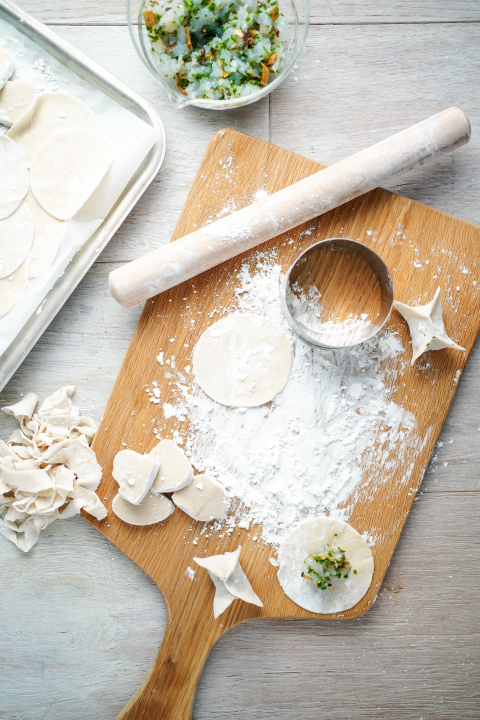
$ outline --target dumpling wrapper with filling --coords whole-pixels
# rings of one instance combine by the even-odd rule
[[[205,475],[200,475],[195,477],[192,483],[188,486],[179,491],[175,492],[172,497],[173,502],[182,510],[195,520],[207,522],[222,516],[227,512],[230,504],[230,500],[224,487],[217,481]]]
[[[11,128],[8,133],[8,137],[15,141],[23,151],[29,166],[30,166],[37,151],[44,142],[55,134],[73,128],[77,128],[98,131],[98,122],[93,112],[82,101],[63,93],[44,93],[37,97],[33,104]]]
[[[19,208],[29,189],[29,178],[27,164],[25,157],[18,145],[5,135],[0,136],[0,220],[10,217]],[[0,252],[0,264],[3,263],[4,248]],[[0,276],[10,273],[0,272]],[[21,258],[24,259],[25,255]]]
[[[107,172],[115,157],[115,149],[112,143],[102,134],[90,130],[72,129],[54,135],[41,145],[31,164],[30,177],[32,191],[39,204],[51,215],[59,220],[68,220],[76,214],[95,190]]]
[[[122,450],[114,457],[112,475],[119,485],[119,489],[118,494],[127,501],[134,505],[139,505],[143,500],[150,489],[159,469],[159,462],[148,455],[142,455],[132,450]]]
[[[16,271],[10,276],[0,279],[0,318],[4,317],[16,305],[23,295],[28,285],[29,261],[28,256]]]
[[[254,591],[239,562],[241,546],[235,551],[204,558],[192,558],[197,564],[207,569],[211,578],[215,585],[215,594],[213,606],[215,620],[225,611],[236,598],[263,608],[263,603]]]
[[[180,490],[190,484],[193,478],[193,469],[188,459],[183,451],[174,443],[171,440],[165,439],[159,443],[150,451],[149,455],[160,462],[160,466],[157,475],[152,486],[153,491],[161,493],[172,492]]]
[[[359,602],[370,587],[374,569],[374,562],[372,552],[364,538],[351,526],[343,521],[324,516],[303,520],[289,532],[281,543],[278,555],[279,566],[278,579],[285,593],[294,603],[311,612],[326,614],[342,612],[351,608]],[[304,562],[309,553],[315,553],[324,543],[337,546],[344,550],[351,567],[347,579],[343,578],[323,591],[312,581],[301,576],[306,569]]]
[[[10,55],[3,50],[0,49],[0,89],[2,88],[12,75],[14,71],[14,63]]]
[[[411,366],[425,351],[437,350],[448,348],[464,351],[465,349],[454,342],[447,335],[443,319],[443,314],[440,295],[440,287],[438,287],[433,299],[430,303],[422,306],[412,307],[396,301],[392,305],[404,318],[408,324],[412,342],[412,353]]]
[[[34,224],[34,239],[30,254],[29,278],[37,277],[42,274],[51,267],[56,257],[67,228],[67,223],[56,219],[48,213],[39,205],[31,191],[29,191],[25,199],[25,201],[31,212]]]
[[[32,105],[35,95],[35,86],[30,82],[26,80],[7,81],[0,93],[0,123],[10,128],[28,109]]]
[[[155,524],[164,520],[174,512],[175,506],[168,498],[161,494],[154,494],[150,490],[139,505],[134,505],[117,494],[112,503],[112,510],[121,520],[132,525],[141,526],[145,526]]]

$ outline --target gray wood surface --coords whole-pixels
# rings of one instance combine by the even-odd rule
[[[220,127],[229,125],[328,164],[454,103],[466,110],[472,121],[472,141],[466,147],[400,179],[391,188],[480,225],[479,190],[480,119],[479,115],[480,7],[475,0],[366,2],[315,0],[312,9],[313,25],[294,73],[270,99],[233,113],[174,111],[136,57],[127,34],[123,2],[28,0],[26,7],[149,99],[165,121],[168,141],[167,159],[158,177],[3,392],[0,405],[16,401],[22,391],[33,390],[43,397],[67,382],[77,384],[77,403],[99,420],[142,308],[123,309],[110,298],[105,279],[114,266],[168,241],[209,137]],[[194,710],[194,719],[258,718],[366,720],[373,718],[458,720],[479,718],[479,613],[480,343],[476,344],[428,471],[375,605],[365,617],[349,622],[258,622],[236,628],[217,644],[202,675]],[[160,644],[166,621],[162,595],[143,573],[80,518],[50,526],[32,552],[25,556],[0,537],[0,720],[112,720],[143,680]],[[15,424],[0,416],[0,437],[6,438]]]

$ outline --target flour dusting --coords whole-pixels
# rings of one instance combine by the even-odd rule
[[[257,407],[228,408],[213,401],[198,387],[192,377],[178,369],[168,376],[177,393],[175,416],[185,422],[185,431],[175,431],[173,439],[181,443],[197,472],[204,472],[218,479],[238,501],[234,516],[227,519],[226,530],[231,531],[236,526],[249,527],[250,523],[262,525],[264,542],[277,546],[285,533],[301,519],[326,512],[347,520],[361,490],[366,468],[374,466],[378,471],[379,484],[391,478],[396,468],[395,454],[416,453],[424,444],[417,431],[415,416],[394,402],[385,380],[396,375],[403,348],[397,333],[387,331],[362,345],[344,350],[326,350],[309,346],[292,333],[283,317],[279,299],[280,266],[276,262],[275,252],[265,253],[257,252],[252,264],[244,263],[238,276],[239,286],[236,290],[236,308],[219,308],[220,315],[240,311],[265,315],[279,324],[290,339],[293,358],[292,371],[287,385],[270,404]],[[407,482],[413,467],[412,462],[402,481]],[[173,406],[169,405],[167,415],[172,415]]]

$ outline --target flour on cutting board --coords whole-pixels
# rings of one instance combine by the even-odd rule
[[[311,348],[290,331],[283,317],[279,301],[279,284],[281,272],[274,253],[257,252],[252,265],[245,263],[239,271],[236,307],[219,308],[221,315],[237,311],[265,315],[279,324],[291,340],[293,359],[292,371],[287,385],[271,404],[258,407],[233,409],[219,405],[204,394],[191,377],[179,368],[173,373],[165,367],[169,381],[176,389],[175,416],[185,423],[185,431],[174,431],[173,440],[181,444],[196,470],[217,478],[239,501],[235,514],[235,525],[253,523],[262,525],[264,542],[276,545],[290,528],[301,519],[327,511],[334,516],[348,519],[362,482],[365,467],[361,456],[369,450],[369,464],[378,467],[379,484],[391,478],[396,468],[395,456],[398,451],[415,453],[422,448],[425,440],[420,437],[414,415],[394,402],[385,380],[398,373],[398,361],[404,349],[396,333],[388,331],[363,345],[340,351]],[[412,462],[402,481],[407,482],[413,469]],[[171,397],[166,414],[172,417]],[[226,529],[234,527],[231,516]],[[164,434],[160,424],[154,432]]]

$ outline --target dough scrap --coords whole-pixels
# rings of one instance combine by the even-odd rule
[[[225,611],[236,598],[263,608],[263,603],[253,590],[251,585],[239,562],[241,545],[233,552],[227,552],[222,555],[216,555],[205,558],[192,558],[197,564],[207,569],[211,578],[215,585],[215,594],[213,607],[215,620]]]
[[[14,71],[14,63],[10,55],[4,51],[0,49],[0,89],[2,88],[12,75]]]
[[[67,386],[59,390],[45,400],[38,412],[34,412],[39,398],[33,393],[28,393],[16,404],[2,408],[4,412],[16,418],[20,424],[6,443],[0,440],[0,517],[0,534],[26,552],[38,542],[41,531],[57,519],[65,519],[76,515],[82,508],[99,520],[106,518],[107,510],[95,492],[101,479],[102,472],[95,455],[89,446],[97,428],[92,419],[81,415],[79,409],[70,402],[75,386]]]
[[[236,407],[249,407],[261,405],[270,401],[284,388],[290,375],[292,359],[289,340],[277,324],[267,318],[251,314],[234,314],[221,319],[208,328],[199,339],[193,357],[193,370],[196,380],[205,393],[214,400],[224,405]]]
[[[28,170],[26,160],[20,148],[11,140],[5,135],[0,136],[0,221],[9,217],[18,210],[29,189],[29,181]],[[0,248],[0,265],[3,251]]]
[[[0,123],[10,128],[28,109],[32,105],[35,95],[35,88],[33,84],[25,80],[16,80],[6,82],[3,88],[0,92]]]
[[[31,212],[34,224],[34,239],[30,254],[29,278],[33,278],[42,274],[51,267],[57,255],[67,227],[67,223],[56,219],[48,213],[39,205],[31,191],[29,191],[25,199],[25,201]]]
[[[205,475],[199,475],[194,478],[192,483],[188,486],[174,493],[172,499],[175,504],[188,515],[195,520],[207,522],[223,516],[228,510],[230,503],[229,497],[224,487],[217,481]]]
[[[166,439],[160,441],[148,454],[160,463],[160,467],[152,486],[152,490],[159,493],[172,492],[183,489],[192,482],[193,476],[193,469],[188,459],[183,451],[174,443],[170,440]]]
[[[59,220],[67,220],[73,217],[93,193],[107,172],[115,156],[115,148],[107,138],[99,133],[89,130],[74,129],[55,134],[41,145],[31,164],[30,178],[32,191],[39,204],[50,214]]]
[[[155,524],[164,520],[174,512],[175,508],[174,504],[165,496],[161,494],[154,494],[150,490],[139,505],[134,505],[127,501],[118,494],[115,497],[112,503],[112,510],[121,520],[132,525],[143,526]]]
[[[0,318],[4,317],[17,303],[24,293],[28,285],[29,265],[29,259],[27,258],[14,273],[7,277],[0,279]]]
[[[22,202],[19,208],[8,217],[4,219],[0,220],[0,279],[11,276],[20,266],[27,257],[33,244],[34,230],[34,224],[32,214],[26,203]]]
[[[45,93],[35,99],[33,104],[11,128],[8,133],[8,137],[15,141],[23,151],[29,166],[30,166],[37,151],[44,142],[55,134],[68,129],[75,128],[98,131],[98,123],[94,114],[82,101],[63,93]]]
[[[311,612],[326,614],[342,612],[351,608],[358,603],[370,587],[374,569],[374,562],[371,550],[363,537],[352,527],[343,521],[322,516],[304,520],[291,530],[281,543],[278,555],[279,566],[278,579],[285,593],[294,603]],[[347,579],[343,578],[332,586],[324,590],[319,589],[312,581],[302,577],[302,573],[305,569],[304,561],[310,552],[314,552],[325,542],[339,546],[344,550],[352,568]],[[358,573],[353,573],[354,568]]]
[[[134,505],[139,505],[143,500],[150,489],[159,469],[159,461],[148,455],[142,455],[132,450],[122,450],[114,457],[112,475],[119,485],[119,489],[118,494],[127,501]]]
[[[439,286],[432,301],[426,305],[413,307],[394,301],[393,306],[404,318],[408,322],[412,343],[412,353],[411,366],[426,351],[448,348],[464,351],[465,349],[457,344],[448,337],[444,323]]]

